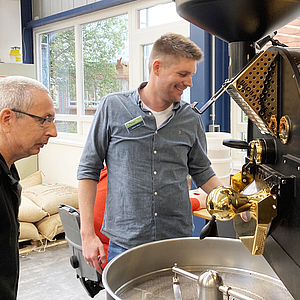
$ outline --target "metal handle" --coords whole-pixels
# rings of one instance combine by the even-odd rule
[[[223,141],[223,145],[231,148],[240,149],[250,149],[250,147],[248,143],[248,142],[241,140],[232,139],[228,139]]]
[[[202,229],[200,233],[200,239],[203,239],[208,236],[212,229],[212,228],[214,225],[216,218],[213,216],[212,216],[209,221]]]
[[[197,102],[193,102],[193,104],[191,104],[192,109],[196,112],[200,114],[204,113],[222,94],[226,91],[235,78],[235,77],[229,80],[228,79],[226,80],[225,81],[222,86],[199,110],[195,106],[199,103]]]
[[[231,288],[231,287],[226,286],[222,285],[224,286],[219,286],[219,288],[220,292],[221,292],[227,296],[231,296],[240,300],[254,300],[254,299],[247,296],[243,295],[238,292],[233,291]]]
[[[182,298],[180,286],[178,277],[175,275],[173,278],[173,288],[175,300],[182,300]]]

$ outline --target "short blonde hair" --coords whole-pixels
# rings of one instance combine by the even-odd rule
[[[203,53],[201,49],[193,42],[188,38],[179,34],[172,33],[168,33],[163,35],[158,39],[155,42],[152,49],[149,60],[149,70],[151,73],[152,65],[154,60],[158,59],[162,60],[164,67],[167,68],[180,58],[185,58],[192,59],[196,61],[200,61],[203,57]]]

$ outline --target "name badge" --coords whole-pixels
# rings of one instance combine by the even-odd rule
[[[144,125],[144,122],[141,116],[139,116],[125,123],[126,128],[128,132],[130,132]]]

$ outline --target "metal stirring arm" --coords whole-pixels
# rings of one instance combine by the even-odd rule
[[[198,103],[199,102],[194,102],[191,104],[191,108],[196,112],[200,114],[204,113],[226,90],[227,92],[227,90],[230,85],[234,80],[237,77],[233,77],[235,78],[225,80],[225,81],[222,86],[207,102],[198,110],[196,106]]]
[[[198,102],[194,102],[191,104],[191,108],[196,112],[200,114],[204,113],[224,92],[228,90],[228,89],[232,84],[249,65],[259,56],[259,53],[257,53],[245,67],[241,70],[233,77],[230,79],[226,79],[219,90],[199,109],[197,109],[196,104],[197,106]]]
[[[175,299],[176,300],[182,300],[181,289],[180,290],[179,277],[178,279],[176,272],[173,278],[173,288]]]
[[[176,263],[172,269],[175,274],[173,278],[173,288],[174,292],[175,300],[182,300],[181,289],[180,291],[179,280],[177,274],[184,276],[197,282],[198,296],[198,300],[208,299],[211,300],[223,300],[223,294],[229,298],[229,296],[235,297],[236,299],[243,300],[254,300],[254,299],[244,295],[232,290],[232,288],[227,286],[223,285],[223,281],[221,277],[217,272],[212,270],[208,270],[204,272],[202,272],[200,276],[195,275],[191,273],[181,269],[177,267]]]

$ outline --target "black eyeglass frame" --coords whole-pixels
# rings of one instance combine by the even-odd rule
[[[10,109],[13,111],[17,113],[24,114],[30,116],[30,117],[38,119],[40,122],[41,120],[42,125],[46,124],[44,123],[46,122],[50,125],[53,121],[54,123],[55,117],[49,116],[44,117],[46,118],[38,116],[37,116],[29,113],[14,109]]]

